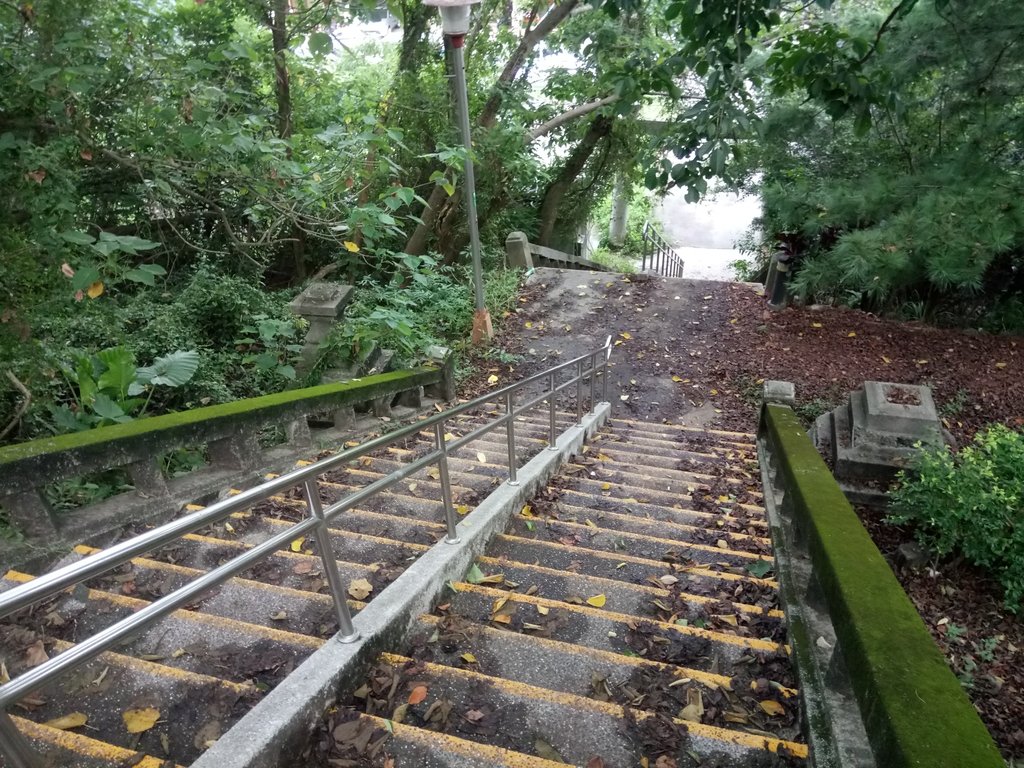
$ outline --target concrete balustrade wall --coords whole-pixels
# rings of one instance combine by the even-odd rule
[[[452,362],[447,358],[443,364],[387,373],[141,419],[121,424],[0,447],[0,506],[16,533],[0,546],[0,564],[7,567],[31,554],[56,549],[118,528],[130,522],[152,521],[174,515],[186,504],[227,489],[257,482],[263,473],[291,467],[296,459],[309,457],[322,447],[333,446],[381,424],[381,417],[391,418],[393,408],[418,409],[425,395],[444,402],[455,398]],[[53,484],[119,468],[130,476],[132,489],[92,504],[59,513],[51,508],[44,490]],[[178,478],[164,477],[160,459],[178,448],[205,446],[209,463]],[[275,428],[284,429],[285,442],[268,448],[260,447],[260,433]]]

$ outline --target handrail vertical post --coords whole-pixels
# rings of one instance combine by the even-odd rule
[[[42,764],[41,758],[34,750],[26,738],[17,728],[6,711],[0,711],[0,754],[9,768],[41,768]]]
[[[506,426],[507,438],[508,459],[509,475],[508,484],[512,486],[518,486],[519,482],[517,478],[517,467],[514,424],[514,412],[513,393],[509,391],[506,395],[506,416],[507,422]]]
[[[552,372],[548,378],[549,400],[549,433],[548,440],[549,444],[548,449],[553,451],[557,449],[556,418],[556,400],[557,394],[555,390],[555,376]]]
[[[590,357],[590,412],[592,413],[596,411],[596,402],[595,398],[597,367],[597,355],[596,353]]]
[[[583,360],[577,362],[576,383],[576,427],[582,427],[582,401],[583,379]]]
[[[339,629],[339,642],[352,643],[359,639],[360,635],[354,627],[346,595],[346,590],[339,571],[334,553],[330,534],[320,498],[316,478],[311,478],[304,481],[304,485],[307,507],[311,514],[319,522],[314,532],[324,569],[325,576],[330,589]]]
[[[608,353],[602,355],[603,359],[602,366],[602,402],[608,402],[608,380],[609,376],[608,363]]]
[[[452,497],[451,485],[447,457],[448,453],[445,439],[444,420],[435,423],[435,436],[437,448],[441,453],[438,460],[439,474],[447,528],[447,534],[445,542],[449,544],[456,544],[460,542],[457,530],[457,520]]]

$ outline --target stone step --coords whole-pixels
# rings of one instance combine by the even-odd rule
[[[642,710],[632,710],[629,714],[619,705],[494,677],[479,670],[479,662],[458,667],[422,662],[391,654],[384,654],[368,679],[399,679],[396,694],[403,699],[385,702],[385,707],[402,704],[419,685],[428,689],[425,700],[405,707],[403,723],[425,727],[432,723],[424,717],[436,701],[451,705],[450,720],[440,727],[450,728],[462,738],[546,758],[557,757],[574,765],[584,765],[596,757],[611,765],[635,764],[643,753],[639,732],[631,733],[629,722],[642,722],[650,716]],[[740,759],[782,746],[793,751],[805,752],[803,746],[702,724],[670,721],[686,736],[688,749],[700,759],[717,759],[727,752]],[[365,707],[377,710],[373,689],[367,694]],[[385,709],[374,712],[385,717],[394,713]],[[564,728],[565,723],[573,723],[573,728]]]
[[[537,516],[569,522],[581,522],[589,525],[588,520],[601,528],[655,536],[660,535],[679,541],[691,541],[716,544],[719,538],[726,538],[731,548],[767,554],[771,552],[771,540],[761,535],[767,531],[749,524],[744,528],[740,523],[724,521],[721,517],[716,521],[694,517],[689,518],[689,524],[667,519],[655,519],[594,509],[583,506],[578,506],[559,500],[550,507],[537,510]],[[526,527],[527,518],[523,519],[517,517],[512,520],[518,527]]]
[[[130,766],[134,768],[182,768],[171,761],[145,754],[135,750],[122,748],[74,731],[48,727],[15,715],[12,720],[17,729],[27,738],[32,748],[36,750],[44,766],[60,766],[64,768],[109,768],[113,766]]]
[[[178,762],[190,763],[204,751],[207,743],[215,740],[245,713],[262,695],[254,684],[235,683],[122,654],[108,652],[32,693],[18,708],[23,717],[40,725],[75,715],[86,715],[87,722],[75,730],[130,752],[139,751],[153,755],[174,755]],[[23,627],[18,632],[5,632],[0,639],[0,651],[8,661],[8,670],[14,677],[26,671],[26,646],[31,642],[51,656],[74,647],[71,643],[53,639]],[[128,733],[123,717],[126,712],[149,708],[156,710],[158,718],[154,726],[139,734]]]
[[[767,533],[768,524],[762,506],[736,503],[732,501],[720,501],[709,494],[690,497],[672,505],[664,505],[629,497],[623,499],[621,490],[612,485],[606,490],[602,489],[598,495],[560,487],[555,492],[555,503],[567,502],[571,506],[638,516],[654,520],[678,521],[684,524],[700,524],[706,527],[717,526],[719,520],[724,521],[722,526],[732,527],[737,525],[744,529],[748,527]]]
[[[320,558],[288,552],[275,555],[248,575],[253,578],[233,578],[196,600],[193,606],[204,613],[225,618],[327,639],[338,630],[332,601],[328,593]],[[243,553],[249,547],[238,542],[225,542],[205,537],[189,537],[192,553],[184,555],[173,564],[156,559],[137,558],[108,575],[88,582],[89,587],[122,594],[127,585],[132,595],[147,599],[157,599],[197,578],[221,561]],[[339,569],[347,584],[358,577],[371,581],[376,595],[384,586],[375,569],[339,563]],[[348,602],[354,613],[362,609],[366,603],[352,600]],[[84,555],[99,551],[80,545],[75,552]],[[214,563],[207,566],[194,567],[186,563]]]
[[[589,576],[498,558],[484,556],[477,559],[477,567],[487,578],[503,580],[491,586],[517,593],[529,592],[549,599],[580,605],[590,598],[602,594],[606,606],[620,613],[628,613],[639,617],[673,621],[684,619],[703,624],[706,628],[742,636],[756,636],[784,642],[783,614],[777,610],[766,610],[758,606],[721,598],[688,593],[673,580],[668,588],[660,578],[679,578],[669,575],[638,584],[618,579]],[[751,635],[748,630],[752,625],[759,634]]]
[[[323,639],[257,624],[228,619],[194,610],[179,609],[126,643],[118,651],[126,655],[153,660],[185,671],[211,675],[237,683],[254,682],[260,690],[270,689],[303,660],[324,643]],[[73,643],[80,642],[150,604],[145,600],[81,586],[48,602],[42,618],[56,613],[61,623],[52,622],[39,627],[52,637]],[[0,582],[2,588],[29,581],[34,577],[10,570]],[[21,627],[27,618],[15,615],[13,623]]]

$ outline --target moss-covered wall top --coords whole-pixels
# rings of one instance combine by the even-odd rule
[[[244,428],[256,429],[273,424],[281,424],[314,413],[372,400],[376,398],[439,382],[444,372],[436,368],[420,368],[414,370],[390,372],[345,382],[328,384],[146,418],[102,428],[25,442],[0,449],[0,491],[25,487],[26,478],[40,477],[50,481],[59,479],[70,471],[85,472],[103,465],[107,467],[119,466],[141,458],[154,456],[180,446],[216,439]]]
[[[822,588],[879,767],[891,768],[934,768],[941,765],[960,768],[1006,768],[998,749],[889,566],[869,536],[792,410],[784,406],[766,405],[761,426],[777,457],[785,491],[805,531],[816,577]]]

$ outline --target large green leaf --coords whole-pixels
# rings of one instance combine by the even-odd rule
[[[136,375],[136,362],[131,351],[123,347],[115,347],[100,351],[97,356],[105,369],[100,375],[97,383],[100,390],[107,390],[113,393],[118,401],[123,401],[128,393],[130,385],[134,382]]]
[[[127,415],[121,407],[108,396],[102,393],[98,393],[93,404],[93,411],[101,418],[117,422],[123,422],[132,421],[131,417]]]
[[[195,373],[200,363],[199,353],[195,351],[184,351],[180,350],[156,359],[152,365],[139,368],[135,377],[138,383],[176,387],[187,383]],[[130,390],[131,395],[137,393]]]

